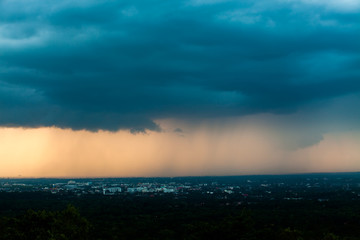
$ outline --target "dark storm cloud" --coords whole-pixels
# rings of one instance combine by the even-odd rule
[[[134,132],[160,129],[152,120],[162,118],[204,118],[220,116],[234,116],[265,112],[276,113],[294,113],[306,105],[360,92],[360,43],[359,6],[349,0],[340,9],[334,1],[267,1],[204,1],[63,1],[56,3],[48,1],[17,1],[0,1],[0,124],[6,126],[22,126],[26,127],[55,126],[75,129],[104,130],[130,129]],[[358,102],[351,104],[356,108],[360,106]]]

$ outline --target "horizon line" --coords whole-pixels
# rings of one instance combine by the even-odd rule
[[[345,172],[347,171],[344,171],[340,172],[311,172],[289,173],[273,173],[253,174],[249,174],[227,175],[199,175],[167,176],[132,176],[128,177],[114,176],[110,176],[78,177],[57,176],[47,177],[25,177],[21,176],[15,177],[0,177],[0,180],[7,179],[97,179],[106,178],[110,179],[121,178],[125,179],[146,178],[193,178],[200,177],[198,178],[215,177],[235,177],[258,176],[276,176],[299,175],[304,175],[327,174],[359,174],[360,172],[360,171],[353,171]]]

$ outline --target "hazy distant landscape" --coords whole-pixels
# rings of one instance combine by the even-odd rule
[[[35,239],[34,236],[41,236],[36,239],[50,239],[51,234],[58,237],[63,234],[61,239],[140,239],[290,239],[359,239],[360,233],[360,173],[330,173],[328,174],[266,175],[258,176],[198,177],[152,178],[52,179],[0,179],[0,239]],[[24,221],[30,226],[23,227]]]

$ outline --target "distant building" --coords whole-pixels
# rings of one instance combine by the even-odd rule
[[[63,187],[67,190],[73,190],[77,188],[79,186],[72,184],[68,184]]]
[[[163,192],[166,193],[171,193],[175,192],[175,189],[171,188],[163,188]]]
[[[110,187],[108,188],[103,188],[103,194],[106,195],[114,195],[116,193],[120,193],[122,191],[121,187]]]
[[[127,188],[127,192],[129,193],[133,193],[137,192],[137,188]]]

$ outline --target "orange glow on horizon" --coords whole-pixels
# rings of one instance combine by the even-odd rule
[[[30,129],[16,128],[0,128],[0,177],[126,177],[149,176],[179,176],[202,175],[224,175],[311,172],[360,171],[360,151],[358,147],[360,142],[359,134],[351,133],[346,133],[334,135],[329,134],[324,136],[324,140],[317,144],[307,148],[292,151],[281,149],[270,131],[258,126],[254,127],[233,126],[226,129],[215,129],[204,126],[195,130],[181,134],[172,131],[132,134],[127,131],[111,132],[101,131],[97,132],[79,131],[73,131],[69,129],[47,128]]]

